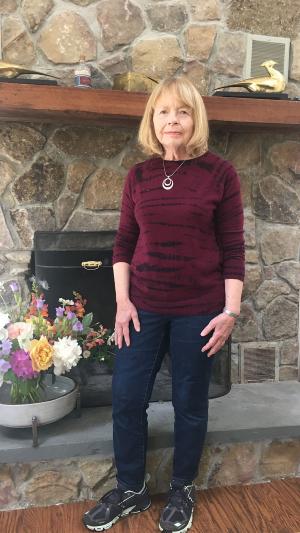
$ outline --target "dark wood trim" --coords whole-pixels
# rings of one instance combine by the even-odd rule
[[[55,86],[32,85],[26,84],[0,83],[0,120],[9,121],[51,122],[72,123],[107,124],[118,124],[120,127],[138,123],[142,116],[147,99],[148,94],[104,89],[83,89]],[[218,97],[206,96],[204,99],[210,123],[214,125],[230,125],[236,127],[252,126],[259,127],[300,127],[300,101],[255,99],[228,97]]]

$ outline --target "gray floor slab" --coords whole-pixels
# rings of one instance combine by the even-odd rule
[[[215,442],[222,443],[264,439],[300,437],[300,383],[295,381],[288,382],[233,385],[231,392],[222,398],[210,400],[209,419],[207,443]],[[39,428],[39,448],[32,448],[31,429],[14,429],[0,428],[0,462],[21,462],[91,455],[93,454],[108,455],[112,453],[112,428],[110,407],[94,407],[82,409],[81,418],[76,418],[73,413],[58,422]],[[171,402],[152,402],[148,410],[149,424],[149,450],[172,446],[173,438],[173,410]]]

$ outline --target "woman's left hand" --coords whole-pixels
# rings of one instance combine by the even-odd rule
[[[212,319],[206,327],[201,331],[200,335],[205,336],[209,334],[213,329],[214,332],[207,344],[202,348],[202,352],[209,350],[207,354],[208,357],[212,356],[220,350],[230,335],[233,329],[235,322],[235,318],[231,317],[225,313],[221,313]]]

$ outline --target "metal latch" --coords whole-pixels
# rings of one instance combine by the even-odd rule
[[[90,260],[92,261],[85,261],[81,262],[81,266],[87,270],[91,270],[100,269],[98,268],[102,265],[102,261],[94,261]]]

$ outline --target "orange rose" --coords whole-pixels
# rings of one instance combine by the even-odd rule
[[[33,370],[37,371],[46,370],[53,364],[53,347],[49,344],[48,340],[45,336],[41,336],[39,340],[33,339],[30,344],[29,352],[30,358],[31,356]]]

